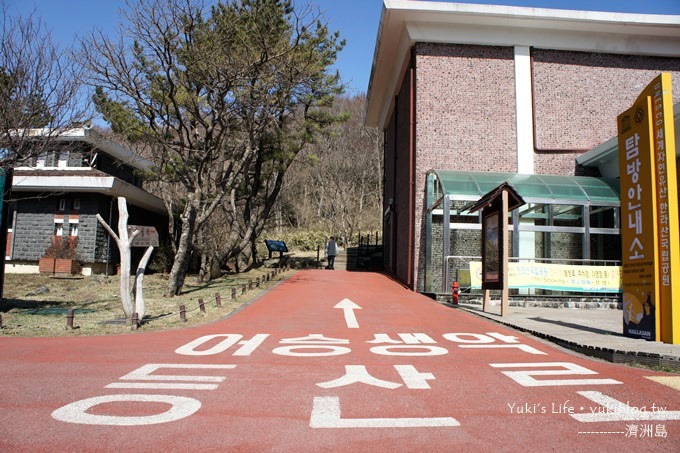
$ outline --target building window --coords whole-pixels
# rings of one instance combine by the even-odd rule
[[[58,211],[64,212],[66,208],[66,199],[61,199],[59,200]]]
[[[69,226],[69,236],[73,237],[77,237],[78,235],[78,223],[70,223]]]
[[[69,157],[69,153],[67,152],[59,152],[58,156],[57,167],[60,168],[66,168],[68,165]]]
[[[80,210],[80,200],[79,198],[75,198],[73,201],[73,209],[76,210]]]
[[[45,153],[38,156],[36,163],[36,167],[40,168],[53,167],[57,167],[59,158],[59,153],[55,151],[49,151]]]
[[[54,235],[57,236],[63,236],[63,221],[64,220],[60,221],[55,220]]]

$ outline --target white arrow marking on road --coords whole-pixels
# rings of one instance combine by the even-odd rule
[[[363,308],[348,299],[344,299],[333,307],[343,309],[344,313],[345,320],[348,328],[359,328],[358,322],[354,313],[354,310]]]

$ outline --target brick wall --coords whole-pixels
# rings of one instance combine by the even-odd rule
[[[407,70],[397,96],[386,138],[386,197],[393,196],[396,202],[394,222],[395,275],[407,282],[408,266],[415,264],[415,289],[423,291],[425,251],[425,213],[426,174],[429,169],[456,169],[470,171],[513,172],[517,171],[514,54],[512,47],[417,43],[414,48],[416,108],[414,187],[409,188],[409,163],[410,129],[409,100],[410,74]],[[642,89],[661,71],[671,71],[675,86],[680,87],[680,59],[674,59],[532,49],[532,64],[535,140],[534,166],[536,174],[556,174],[571,175],[583,171],[576,168],[575,157],[616,135],[616,116],[629,107]],[[415,191],[414,222],[414,263],[408,263],[409,193]],[[674,102],[680,101],[680,88],[674,90]],[[572,245],[564,243],[557,248],[571,249]],[[389,166],[390,157],[395,167]]]
[[[409,184],[412,170],[410,153],[411,135],[410,129],[411,119],[410,107],[411,103],[410,94],[410,73],[407,71],[399,94],[396,99],[395,112],[395,141],[396,145],[395,152],[395,178],[394,183],[395,203],[396,234],[395,253],[396,275],[403,281],[408,283],[410,271],[413,265],[409,260],[409,241],[412,216],[411,209],[409,205],[412,188]]]
[[[423,178],[428,169],[463,169],[473,171],[515,171],[517,167],[516,160],[515,104],[513,48],[500,47],[425,44],[417,44],[417,88],[417,134],[416,147],[418,151],[417,172]]]
[[[88,194],[79,194],[45,197],[41,197],[36,194],[27,194],[21,199],[16,201],[16,223],[14,227],[14,245],[12,259],[17,260],[38,260],[50,245],[55,227],[55,215],[62,217],[64,222],[63,235],[69,235],[69,220],[77,216],[78,220],[78,240],[77,253],[78,259],[84,262],[105,262],[108,235],[99,224],[95,214],[99,212],[107,219],[110,203],[110,197]],[[59,199],[64,199],[67,209],[63,211],[58,211]],[[72,209],[73,201],[76,197],[80,202],[80,209],[76,210]],[[116,249],[114,243],[112,249]]]
[[[395,151],[396,144],[395,141],[395,117],[393,114],[385,131],[384,138],[384,183],[383,212],[387,211],[390,200],[395,201],[396,192],[395,169],[396,162]],[[395,264],[394,250],[398,242],[395,236],[396,226],[396,216],[395,212],[391,212],[388,216],[384,218],[383,231],[384,262],[386,271],[396,273]]]
[[[13,232],[14,236],[14,245],[12,258],[16,260],[38,260],[39,258],[50,245],[52,236],[54,233],[54,212],[47,212],[39,206],[39,200],[22,200],[17,203],[16,221]]]
[[[680,87],[680,59],[622,55],[531,49],[532,60],[535,127],[535,145],[538,150],[545,151],[556,150],[587,151],[616,135],[616,116],[629,108],[642,90],[662,71],[672,72],[673,86]],[[538,154],[541,169],[550,170],[550,160],[554,161],[549,154]],[[674,103],[680,101],[680,89],[674,89]],[[573,153],[562,157],[569,160],[573,169]]]
[[[514,59],[514,48],[503,47],[430,44],[416,44],[416,79],[417,109],[416,148],[417,152],[416,171],[416,234],[415,241],[418,273],[423,270],[425,261],[423,221],[426,183],[425,176],[428,169],[459,169],[473,171],[513,172],[517,170],[516,145]],[[417,275],[417,289],[423,290],[424,276]]]

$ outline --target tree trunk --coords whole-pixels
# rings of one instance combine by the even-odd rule
[[[127,319],[131,319],[135,309],[132,302],[130,288],[130,271],[131,267],[130,258],[130,249],[131,239],[128,233],[128,213],[126,199],[123,197],[118,197],[117,202],[119,214],[118,229],[118,236],[104,220],[100,214],[96,214],[96,218],[107,231],[115,241],[118,247],[120,256],[120,295],[124,313]],[[138,232],[134,232],[132,236],[133,239]]]
[[[209,270],[210,262],[209,258],[206,252],[202,252],[201,254],[199,270],[198,279],[198,283],[202,283],[210,280],[210,274]]]
[[[218,256],[213,255],[210,259],[209,262],[210,265],[209,270],[210,279],[213,280],[218,278],[221,277],[221,261]]]
[[[153,246],[149,246],[140,261],[135,276],[135,280],[133,289],[133,293],[135,297],[135,308],[139,321],[141,322],[145,315],[145,303],[143,297],[143,281],[145,270],[154,248]]]
[[[173,264],[169,276],[168,284],[166,290],[166,296],[172,297],[181,293],[188,267],[190,249],[192,242],[193,232],[195,224],[197,211],[195,207],[193,199],[189,199],[183,212],[181,218],[181,231],[178,245]]]
[[[131,298],[130,284],[131,266],[131,257],[128,232],[127,228],[129,215],[127,209],[126,199],[122,197],[118,197],[118,210],[119,214],[118,227],[118,241],[120,257],[120,292],[121,300],[125,314],[128,319],[132,319],[132,315],[134,311],[134,307]]]
[[[205,252],[201,254],[201,262],[199,271],[199,275],[198,279],[199,283],[209,282],[210,281],[219,278],[221,275],[221,265],[220,267],[221,260],[219,254],[214,253],[209,255],[209,254]]]

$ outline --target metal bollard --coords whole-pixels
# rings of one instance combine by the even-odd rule
[[[216,293],[215,296],[215,300],[217,308],[222,306],[221,301],[221,297],[219,293]]]
[[[179,306],[180,314],[180,320],[181,322],[185,322],[187,321],[186,314],[186,310],[185,305],[181,305]]]
[[[205,314],[206,312],[205,306],[204,302],[202,298],[199,298],[198,301],[200,311]]]
[[[73,328],[74,320],[74,311],[73,309],[69,309],[67,312],[66,318],[67,328],[68,329],[72,330],[74,327]]]

